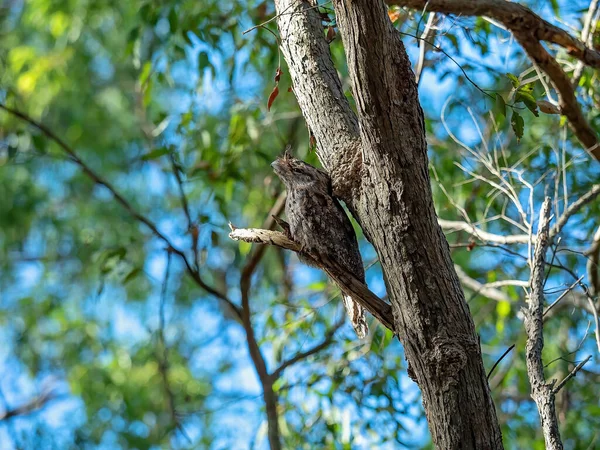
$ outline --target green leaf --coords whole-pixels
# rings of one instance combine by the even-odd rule
[[[518,143],[523,136],[524,128],[524,121],[521,115],[515,110],[514,109],[512,115],[511,120],[511,124],[512,128],[515,133]]]
[[[152,69],[152,65],[151,62],[146,62],[143,66],[139,77],[139,81],[141,85],[145,85],[150,75]]]
[[[496,93],[495,100],[495,104],[494,111],[497,115],[501,115],[506,118],[506,104],[502,96],[498,93]]]
[[[142,272],[142,269],[140,267],[136,267],[130,271],[123,279],[123,284],[126,284],[131,281],[136,277]]]
[[[515,99],[516,102],[520,102],[524,103],[527,108],[538,118],[539,115],[537,108],[537,104],[535,99],[531,93],[523,90],[519,89],[516,94]]]
[[[145,161],[157,159],[164,155],[168,154],[171,151],[167,148],[163,147],[152,151],[141,157],[141,160]]]
[[[506,73],[506,76],[510,79],[512,84],[514,88],[518,88],[520,84],[518,77],[510,73]]]

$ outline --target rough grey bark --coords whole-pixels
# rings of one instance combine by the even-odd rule
[[[402,42],[389,21],[385,5],[379,0],[334,0],[337,21],[344,43],[357,111],[357,117],[351,111],[332,63],[319,18],[309,4],[299,0],[276,0],[282,48],[292,78],[294,90],[303,113],[317,141],[321,161],[332,177],[335,192],[350,208],[378,253],[394,315],[395,324],[409,363],[409,374],[419,385],[434,445],[441,449],[502,449],[501,435],[485,374],[477,335],[450,257],[449,247],[436,219],[429,180],[424,123],[413,73]]]
[[[525,313],[525,328],[528,336],[526,347],[526,359],[528,376],[531,384],[532,396],[537,406],[547,450],[562,450],[563,446],[560,436],[555,408],[555,393],[553,389],[553,383],[546,383],[544,373],[544,367],[542,359],[542,350],[544,345],[543,332],[543,315],[545,268],[545,256],[549,241],[550,200],[547,196],[542,206],[539,219],[539,224],[533,263],[533,270],[531,278],[531,291],[528,301],[528,307]]]

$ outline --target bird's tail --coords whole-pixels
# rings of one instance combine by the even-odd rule
[[[347,313],[350,318],[353,327],[358,337],[361,339],[365,338],[368,333],[368,326],[366,320],[366,316],[364,308],[358,303],[352,299],[352,297],[343,294],[343,302],[346,309]]]

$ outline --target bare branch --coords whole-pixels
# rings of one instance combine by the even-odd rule
[[[544,345],[543,332],[543,309],[544,295],[543,291],[545,278],[545,257],[549,241],[550,204],[550,198],[546,197],[540,212],[538,230],[531,276],[531,291],[528,301],[528,307],[525,311],[525,328],[527,333],[526,354],[527,371],[532,391],[531,395],[536,404],[540,417],[542,429],[547,449],[561,450],[563,446],[560,436],[555,408],[555,397],[552,389],[554,385],[546,383],[544,375],[544,367],[542,359],[542,350]]]
[[[466,222],[460,221],[453,221],[441,219],[437,219],[439,224],[446,231],[458,230],[465,231],[475,237],[485,242],[491,242],[499,244],[525,244],[529,243],[530,236],[524,234],[504,236],[483,231],[472,225]]]
[[[600,259],[600,225],[596,231],[593,238],[592,244],[586,253],[588,256],[588,260],[586,266],[588,277],[590,281],[590,291],[593,296],[597,296],[600,292],[600,265],[599,267]]]
[[[23,404],[17,407],[0,412],[0,422],[19,416],[24,416],[40,410],[46,407],[50,402],[68,397],[63,394],[58,394],[51,389],[42,393],[38,396]]]
[[[346,294],[350,295],[356,300],[385,326],[394,332],[393,318],[391,306],[383,301],[369,290],[368,287],[334,261],[330,260],[320,260],[309,254],[305,255],[312,258],[315,265],[326,272]],[[231,230],[229,237],[234,240],[278,246],[298,253],[302,251],[300,245],[290,239],[281,232],[251,228],[247,229],[237,228],[230,224]]]
[[[583,276],[577,280],[550,305],[547,307],[543,313],[543,317],[545,317],[548,312],[552,310],[556,305],[560,303],[560,301],[570,293],[575,287],[582,280]]]
[[[571,378],[575,377],[578,371],[591,359],[592,355],[589,355],[586,359],[579,363],[553,390],[553,394],[557,394]]]
[[[172,151],[169,155],[174,176],[176,180],[183,209],[188,223],[188,231],[191,235],[192,243],[191,247],[194,257],[194,268],[199,272],[198,234],[199,236],[197,224],[192,218],[188,199],[184,189],[184,186],[179,167]]]
[[[436,18],[436,13],[430,13],[424,30],[420,37],[419,56],[418,62],[416,66],[415,73],[415,78],[418,86],[420,84],[422,72],[425,66],[425,58],[427,50],[430,46],[428,42],[435,33],[434,25]]]
[[[462,285],[478,294],[482,295],[488,298],[498,301],[504,301],[509,302],[511,301],[510,297],[503,292],[497,289],[488,286],[468,276],[466,272],[459,265],[455,264],[454,267]]]
[[[274,378],[269,374],[264,357],[259,346],[252,323],[252,316],[250,304],[250,290],[252,282],[252,275],[256,269],[266,250],[266,246],[261,246],[252,250],[241,272],[240,279],[240,289],[242,310],[242,322],[246,335],[248,350],[263,389],[263,398],[265,402],[268,426],[268,436],[271,449],[276,450],[281,449],[281,440],[278,422],[279,418],[278,414],[277,397],[273,389]],[[276,222],[276,217],[280,215],[285,205],[286,193],[282,192],[279,196],[265,220],[264,227],[273,228]]]
[[[585,43],[587,47],[593,50],[593,37],[599,17],[599,12],[598,8],[600,3],[599,0],[592,0],[588,9],[581,35],[581,41]],[[583,71],[585,65],[583,61],[579,61],[573,73],[572,85],[576,88],[581,78]]]
[[[588,192],[581,196],[567,208],[564,212],[558,219],[551,231],[550,236],[552,238],[561,232],[563,227],[565,226],[568,221],[570,217],[579,212],[581,208],[595,199],[600,193],[600,184],[594,184]]]
[[[118,203],[136,220],[147,226],[152,232],[157,237],[165,243],[170,251],[178,255],[183,261],[189,274],[194,280],[199,287],[227,304],[237,318],[241,321],[241,312],[238,306],[233,303],[227,296],[206,283],[198,272],[190,263],[184,252],[176,247],[167,236],[160,232],[155,224],[149,219],[137,211],[124,196],[117,191],[115,187],[102,177],[85,163],[69,145],[50,129],[46,126],[30,117],[24,113],[0,103],[0,109],[4,110],[35,127],[39,130],[47,137],[59,145],[59,146],[69,157],[71,161],[80,167],[85,174],[97,184],[105,187],[113,196]]]

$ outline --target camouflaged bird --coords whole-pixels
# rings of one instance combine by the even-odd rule
[[[327,173],[291,156],[287,148],[285,154],[272,163],[273,170],[283,182],[287,189],[286,212],[291,238],[301,246],[303,250],[322,259],[331,258],[364,283],[365,274],[356,236],[351,223],[343,208],[332,194],[331,181]],[[343,294],[343,302],[355,331],[359,338],[364,338],[368,332],[364,308],[349,296]],[[302,262],[311,265],[309,261],[299,253],[299,257]]]

